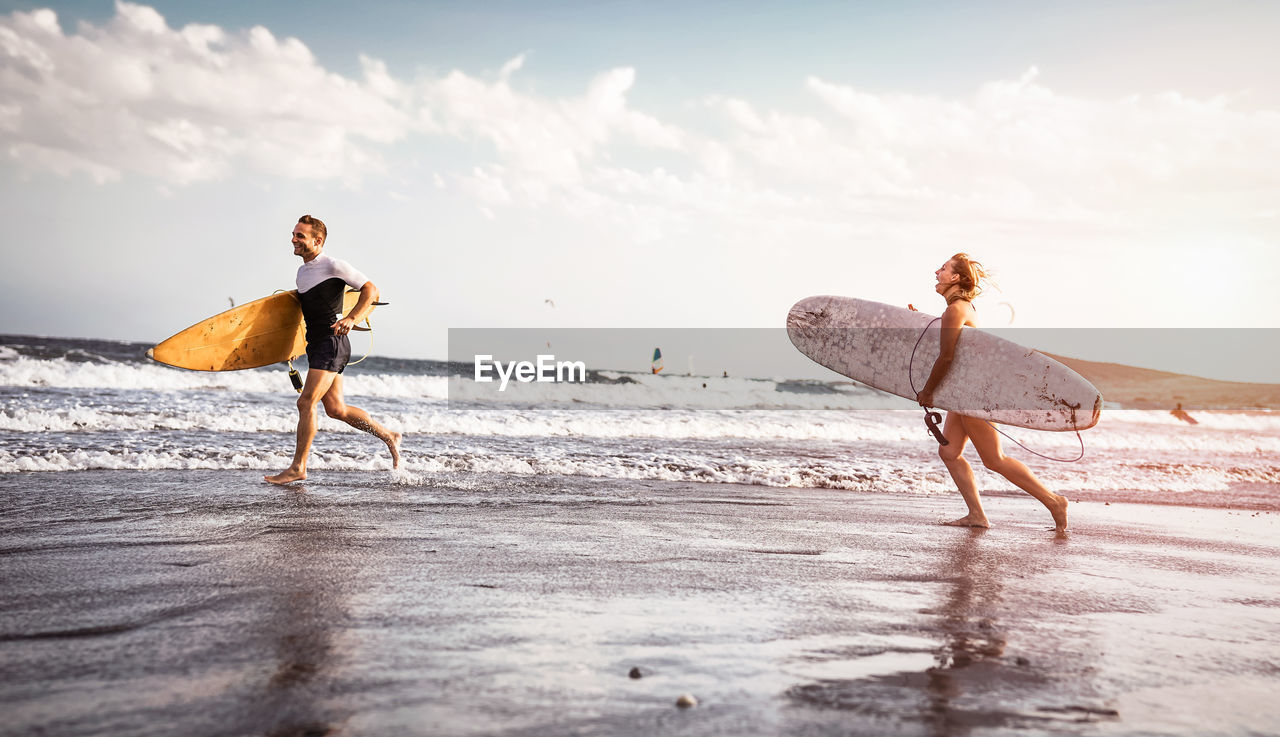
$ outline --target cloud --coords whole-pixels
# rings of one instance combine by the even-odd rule
[[[399,86],[380,61],[363,59],[364,79],[353,80],[325,71],[302,42],[291,38],[279,39],[262,26],[235,34],[207,24],[171,29],[160,14],[148,7],[119,1],[114,18],[100,28],[82,23],[75,34],[63,34],[54,11],[17,12],[0,21],[0,91],[7,103],[0,115],[0,142],[24,165],[65,173],[83,171],[99,181],[112,181],[132,173],[178,184],[222,178],[240,171],[296,178],[354,180],[383,168],[380,146],[400,140],[414,127]]]
[[[650,237],[713,222],[724,232],[811,232],[840,238],[893,232],[904,238],[935,237],[941,232],[1032,234],[1050,226],[1058,233],[1122,232],[1171,226],[1187,218],[1257,225],[1280,187],[1280,176],[1270,164],[1280,153],[1280,112],[1235,110],[1225,99],[1199,100],[1169,93],[1106,100],[1061,94],[1042,84],[1034,67],[1014,79],[982,83],[966,98],[871,92],[810,76],[803,86],[822,107],[809,114],[760,108],[748,100],[712,95],[702,102],[706,114],[682,126],[630,108],[626,96],[637,80],[633,69],[614,69],[596,76],[580,97],[556,100],[518,91],[510,81],[525,59],[517,56],[494,82],[455,71],[442,80],[423,80],[423,102],[446,136],[491,143],[496,155],[462,176],[467,190],[492,213],[507,207],[543,208],[549,204],[579,216],[643,225]],[[668,165],[647,167],[621,164],[629,146],[663,154]]]
[[[455,70],[441,79],[425,79],[419,83],[420,103],[444,134],[459,139],[491,143],[507,169],[520,180],[516,185],[533,203],[544,204],[554,191],[579,193],[592,174],[583,167],[597,163],[612,143],[632,144],[648,148],[678,150],[682,146],[683,132],[650,116],[628,108],[626,94],[636,81],[633,68],[612,69],[595,77],[581,96],[567,99],[542,98],[513,88],[510,82],[512,74],[524,65],[523,55],[506,63],[497,81],[489,82]]]
[[[1045,85],[1035,67],[1015,78],[978,84],[969,96],[949,97],[869,91],[814,76],[802,82],[818,107],[803,113],[712,93],[698,102],[666,101],[663,116],[636,109],[628,97],[639,82],[636,68],[601,70],[571,96],[545,96],[520,85],[529,66],[523,53],[505,62],[495,77],[461,71],[397,78],[382,60],[361,55],[359,78],[328,72],[300,39],[278,38],[262,26],[239,32],[196,23],[176,30],[149,7],[120,2],[111,21],[64,34],[53,11],[18,12],[0,20],[0,144],[20,166],[109,182],[140,175],[172,186],[245,174],[353,182],[388,171],[396,160],[391,148],[406,145],[450,152],[423,186],[461,191],[491,218],[516,207],[614,223],[644,238],[701,227],[731,238],[736,233],[815,232],[836,238],[893,231],[903,237],[934,237],[946,227],[1027,232],[1045,228],[1124,230],[1188,218],[1249,223],[1274,231],[1274,204],[1280,183],[1280,111],[1235,109],[1229,98],[1194,99],[1171,92],[1110,100],[1063,94]]]
[[[1280,114],[1274,111],[1242,112],[1234,110],[1222,99],[1201,101],[1170,93],[1101,101],[1060,94],[1037,83],[1038,70],[1031,68],[1017,80],[986,83],[968,100],[949,100],[926,96],[870,94],[812,77],[807,82],[808,89],[839,117],[838,133],[830,143],[836,155],[866,166],[862,181],[891,183],[933,211],[963,211],[977,217],[1066,221],[1115,225],[1126,220],[1182,210],[1192,201],[1219,211],[1226,193],[1252,200],[1263,191],[1274,197],[1280,176],[1267,162],[1279,155]]]

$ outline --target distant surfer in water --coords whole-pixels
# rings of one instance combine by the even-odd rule
[[[1198,421],[1188,414],[1182,407],[1182,403],[1177,403],[1175,409],[1170,412],[1174,417],[1193,425],[1198,424]]]
[[[316,402],[322,403],[328,416],[370,433],[386,443],[392,457],[393,467],[398,468],[401,433],[389,431],[370,417],[367,412],[344,402],[341,375],[350,358],[349,331],[370,313],[379,296],[378,288],[350,264],[322,253],[328,230],[322,221],[309,215],[303,215],[292,232],[293,253],[304,260],[296,276],[297,292],[306,325],[308,372],[297,405],[299,412],[295,452],[292,465],[280,474],[264,476],[266,481],[276,484],[286,484],[307,479],[306,464],[317,427]],[[361,291],[357,303],[348,315],[342,316],[343,295],[348,286]]]
[[[1003,454],[998,433],[989,422],[948,411],[942,431],[949,444],[939,446],[939,453],[968,508],[968,515],[944,524],[985,528],[990,526],[982,506],[972,468],[962,454],[967,441],[972,440],[985,467],[998,473],[1045,505],[1052,515],[1056,530],[1063,531],[1067,525],[1067,499],[1048,490],[1023,463]],[[941,318],[940,351],[925,386],[917,393],[917,400],[922,407],[933,407],[933,393],[950,368],[961,329],[966,326],[976,327],[976,312],[971,302],[981,291],[981,281],[989,278],[982,265],[963,253],[957,253],[935,272],[937,293],[946,299],[947,307]]]

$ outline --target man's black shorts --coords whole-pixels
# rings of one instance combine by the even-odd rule
[[[316,369],[335,372],[341,374],[350,359],[351,349],[349,338],[345,335],[334,335],[307,344],[308,369]]]

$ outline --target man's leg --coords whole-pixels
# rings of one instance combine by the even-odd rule
[[[264,480],[276,484],[284,484],[303,480],[307,477],[306,470],[306,463],[316,432],[317,420],[315,406],[318,401],[329,392],[338,374],[334,372],[315,369],[309,369],[305,383],[297,402],[299,417],[294,458],[289,468],[279,474],[264,476]]]
[[[339,373],[321,399],[328,416],[345,422],[355,428],[373,434],[386,444],[391,454],[394,468],[398,468],[400,460],[399,449],[402,436],[399,432],[390,431],[370,417],[364,409],[345,404],[343,396],[342,377]]]

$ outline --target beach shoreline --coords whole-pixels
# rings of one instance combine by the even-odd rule
[[[1280,711],[1262,695],[1273,682],[1280,645],[1280,553],[1274,513],[1119,503],[1075,503],[1070,533],[1055,536],[1035,501],[1011,496],[988,499],[993,529],[984,532],[938,526],[958,509],[959,498],[805,489],[543,477],[517,479],[500,491],[431,481],[404,487],[378,474],[332,473],[282,490],[253,482],[248,472],[99,472],[0,476],[5,514],[0,640],[6,732],[74,734],[1100,734],[1243,734],[1280,728]],[[700,700],[692,710],[674,706],[683,692]]]

